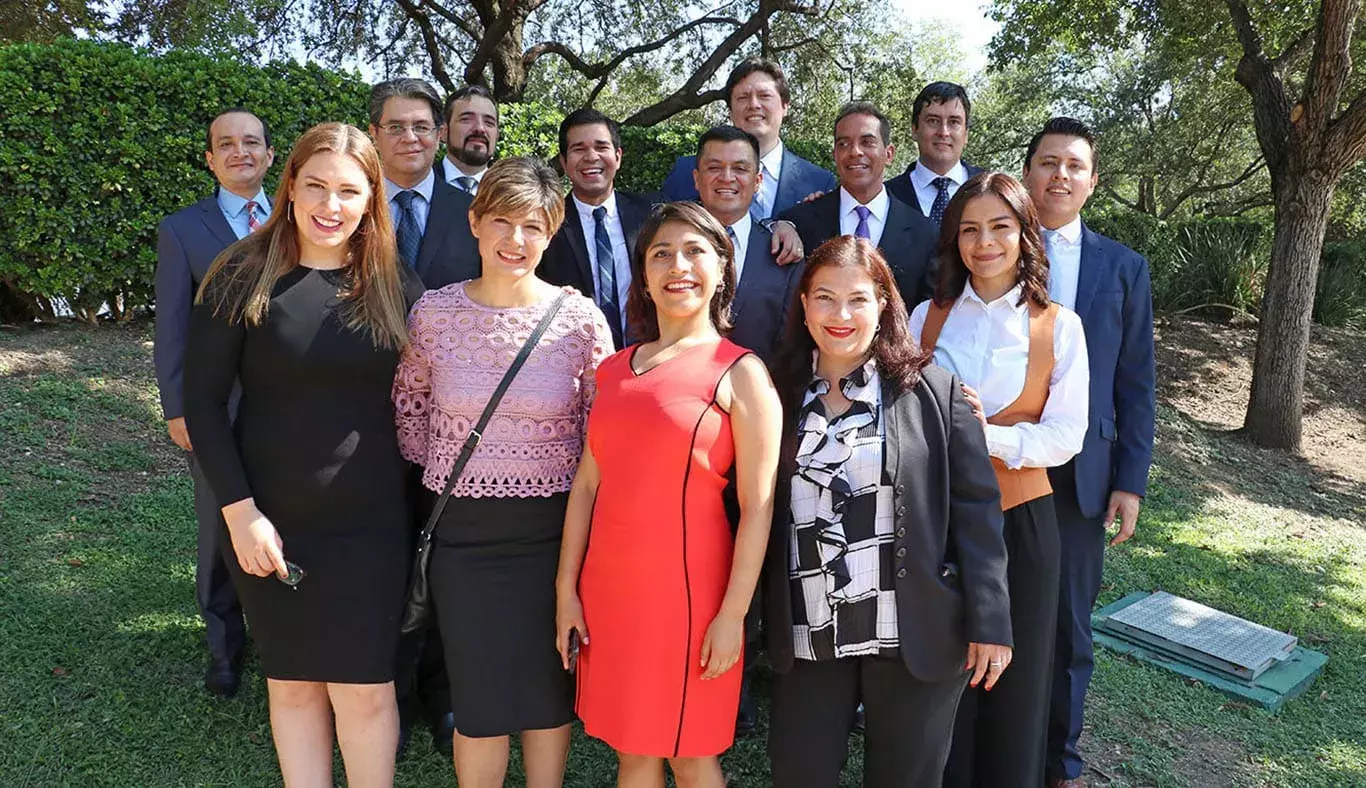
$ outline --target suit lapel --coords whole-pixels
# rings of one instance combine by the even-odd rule
[[[1098,236],[1082,223],[1082,244],[1079,267],[1077,291],[1074,311],[1085,321],[1101,275],[1101,269],[1106,263],[1101,252]]]
[[[924,213],[919,204],[918,199],[918,194],[914,183],[911,178],[911,174],[919,162],[913,162],[907,168],[903,175],[905,182],[902,192],[908,199],[904,200],[909,206],[923,215]]]
[[[772,263],[768,250],[768,235],[755,223],[751,223],[744,264],[733,305],[733,310],[736,316],[744,314],[751,293],[761,286],[763,281],[770,273],[767,269]]]
[[[908,238],[910,223],[910,212],[912,208],[889,194],[889,201],[887,217],[878,246],[884,252],[884,256],[898,259],[903,250],[909,248],[912,239]]]
[[[595,294],[594,279],[579,212],[571,197],[567,196],[565,200],[565,220],[567,240],[571,248],[575,264],[578,268],[582,282],[587,285],[587,290],[584,294],[592,299]]]
[[[223,249],[239,240],[224,216],[218,203],[216,190],[214,195],[201,200],[198,205],[201,211],[201,219],[213,236],[221,242]]]
[[[628,258],[633,257],[636,244],[640,231],[648,216],[652,206],[643,199],[638,199],[633,195],[617,192],[617,207],[627,245]]]
[[[775,216],[780,212],[776,209],[778,205],[794,205],[807,195],[794,193],[799,191],[799,178],[798,170],[801,166],[800,159],[784,144],[781,168],[773,203],[770,207],[768,218]]]
[[[426,227],[420,245],[415,271],[420,277],[424,278],[450,230],[451,212],[447,203],[454,188],[438,177],[434,183],[431,203],[429,207]]]
[[[900,436],[911,434],[903,423],[901,408],[897,406],[897,395],[886,380],[881,381],[881,404],[884,423],[883,460],[884,476],[891,481],[894,488],[898,480],[898,471],[900,463]]]

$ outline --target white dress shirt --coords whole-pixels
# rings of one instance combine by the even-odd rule
[[[1082,222],[1079,216],[1056,231],[1040,228],[1050,262],[1049,285],[1050,299],[1070,309],[1075,309],[1081,259]]]
[[[435,186],[435,173],[428,170],[426,177],[418,184],[410,189],[418,194],[411,204],[416,221],[424,236],[432,198]],[[404,189],[385,177],[384,184],[392,219],[396,229],[400,220],[399,207],[395,198],[398,193]]]
[[[879,192],[866,206],[872,212],[868,219],[869,239],[875,246],[879,244],[887,219],[889,207],[889,197],[884,186]],[[859,219],[855,209],[860,203],[841,186],[840,191],[840,235],[855,235]]]
[[[604,221],[613,250],[615,282],[617,293],[617,301],[624,331],[625,325],[626,300],[631,281],[630,257],[615,196],[614,190],[602,205],[606,210]],[[597,258],[596,235],[596,224],[592,213],[596,207],[583,202],[571,193],[572,201],[576,208],[585,239],[595,291],[599,295],[602,291]]]
[[[749,213],[745,213],[740,220],[728,227],[734,234],[735,270],[737,288],[743,272],[743,268],[747,255],[747,249],[753,222]]]
[[[468,192],[472,195],[477,193],[478,187],[488,170],[487,166],[476,173],[468,175],[460,170],[448,154],[442,161],[444,179],[450,185],[460,190],[465,191],[458,181],[459,177],[471,177],[475,181],[473,189]]]
[[[784,146],[781,141],[767,154],[762,156],[760,160],[762,179],[757,195],[764,208],[763,218],[768,218],[777,214],[774,209],[779,181],[781,175]]]
[[[934,351],[933,362],[950,371],[979,394],[986,416],[991,417],[1018,399],[1025,385],[1029,343],[1029,304],[1019,304],[1022,290],[1019,285],[990,303],[983,302],[968,283],[948,314]],[[1022,423],[1012,426],[986,425],[988,452],[1013,469],[1024,467],[1052,467],[1064,464],[1081,450],[1088,423],[1089,373],[1087,350],[1080,318],[1068,308],[1059,308],[1054,328],[1054,365],[1050,377],[1048,397],[1038,423]],[[930,304],[929,300],[915,307],[910,319],[910,332],[918,344]]]
[[[929,217],[935,200],[938,194],[938,189],[931,183],[941,176],[925,166],[923,162],[917,161],[916,165],[908,174],[916,193],[920,208],[925,217]],[[960,160],[942,177],[948,177],[952,182],[948,187],[948,195],[951,199],[968,178],[966,169]]]

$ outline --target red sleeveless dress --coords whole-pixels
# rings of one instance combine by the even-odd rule
[[[720,754],[732,745],[743,662],[716,679],[701,681],[700,649],[707,629],[718,612],[729,580],[735,539],[722,504],[722,492],[735,455],[729,415],[715,404],[716,390],[725,372],[748,351],[724,339],[717,344],[696,346],[637,376],[631,365],[635,347],[616,353],[598,366],[596,399],[589,416],[587,441],[602,472],[579,587],[590,643],[581,649],[576,707],[587,733],[626,753],[662,757],[700,757]]]

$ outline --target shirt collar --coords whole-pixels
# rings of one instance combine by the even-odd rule
[[[889,199],[884,186],[875,197],[866,204],[872,215],[881,222],[885,223],[889,207]],[[854,212],[855,207],[861,204],[841,185],[840,190],[840,215],[843,216]]]
[[[1019,312],[1027,309],[1027,303],[1021,304],[1022,284],[1017,283],[1011,290],[989,303],[983,300],[974,290],[969,279],[965,284],[964,290],[959,299],[959,303],[968,302],[975,302],[987,309],[999,308],[1003,306],[1007,307],[1012,311]]]
[[[940,176],[918,160],[909,173],[911,181],[918,189],[929,187],[932,181]],[[966,169],[960,159],[949,171],[944,177],[947,177],[960,187],[967,179]]]
[[[761,157],[761,166],[775,178],[780,176],[781,172],[783,156],[785,149],[783,144],[780,139],[778,144],[767,154]]]
[[[744,243],[749,237],[751,231],[752,221],[749,213],[747,212],[742,215],[740,219],[730,226],[736,237],[738,243]]]
[[[411,189],[416,192],[426,200],[429,205],[431,202],[435,184],[435,172],[429,169],[423,180]],[[385,177],[386,200],[392,202],[397,194],[404,189]]]
[[[487,166],[477,172],[468,174],[459,168],[454,160],[448,153],[444,158],[443,165],[445,174],[445,178],[448,182],[452,182],[457,178],[465,176],[473,178],[477,185],[482,179],[488,170]]]
[[[876,358],[870,357],[864,364],[840,380],[840,388],[845,397],[850,400],[876,405],[880,402],[880,378],[876,369]],[[813,352],[813,365],[812,379],[807,388],[806,402],[827,393],[830,388],[829,383],[823,378],[815,374],[815,363],[819,352]]]
[[[1070,222],[1054,231],[1043,230],[1046,232],[1051,232],[1055,233],[1054,237],[1071,246],[1077,245],[1080,241],[1082,230],[1082,222],[1079,215]]]
[[[235,217],[243,214],[249,201],[232,192],[225,188],[218,187],[217,201],[220,208],[225,214]],[[258,193],[250,200],[256,202],[259,211],[269,213],[270,205],[263,190],[258,188]]]
[[[594,211],[596,207],[604,207],[606,210],[606,217],[615,219],[617,215],[617,203],[615,197],[615,189],[608,196],[606,200],[599,206],[594,206],[584,202],[571,193],[571,198],[580,216],[585,219],[591,219]]]

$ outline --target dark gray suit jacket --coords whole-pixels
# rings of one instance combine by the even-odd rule
[[[557,285],[574,287],[589,298],[595,298],[594,277],[586,240],[576,207],[571,196],[565,196],[565,216],[562,225],[547,247],[537,273],[547,282]],[[626,241],[628,255],[633,255],[639,233],[655,202],[648,197],[621,191],[615,191],[618,213]],[[624,315],[625,304],[620,305]]]
[[[800,262],[784,266],[778,265],[771,254],[771,233],[756,222],[751,222],[746,257],[732,308],[733,329],[729,337],[733,342],[754,352],[766,364],[771,366],[782,339],[788,313],[794,300],[804,264]]]
[[[480,277],[481,266],[477,242],[470,230],[468,213],[473,197],[436,177],[428,218],[419,250],[415,271],[428,289],[437,289],[451,283]]]
[[[884,380],[882,394],[885,434],[884,473],[894,487],[896,558],[889,570],[894,572],[901,657],[910,673],[923,682],[939,682],[962,672],[969,641],[1013,646],[999,491],[981,427],[962,394],[958,378],[939,367],[928,366],[913,389],[897,395]],[[764,590],[767,652],[775,671],[786,673],[794,663],[789,565],[791,545],[790,480],[795,472],[796,438],[795,420],[802,392],[783,392],[785,430],[781,452],[772,529],[764,569]]]
[[[156,309],[154,361],[164,418],[168,420],[183,417],[183,373],[191,310],[199,285],[215,258],[238,239],[219,208],[216,188],[213,194],[165,218],[158,227],[157,264],[155,275],[155,301]]]
[[[918,196],[910,176],[918,165],[918,160],[907,167],[903,174],[886,181],[884,185],[892,196],[915,209],[923,216],[928,213],[919,203]],[[969,179],[985,170],[965,161],[961,161]],[[909,309],[915,305],[908,304]]]
[[[932,223],[910,206],[890,196],[887,220],[878,247],[894,273],[898,287],[908,311],[931,295],[937,267],[935,260],[939,232]],[[798,204],[781,216],[795,225],[807,254],[811,254],[820,244],[840,234],[839,210],[840,192],[835,190],[811,202]]]

